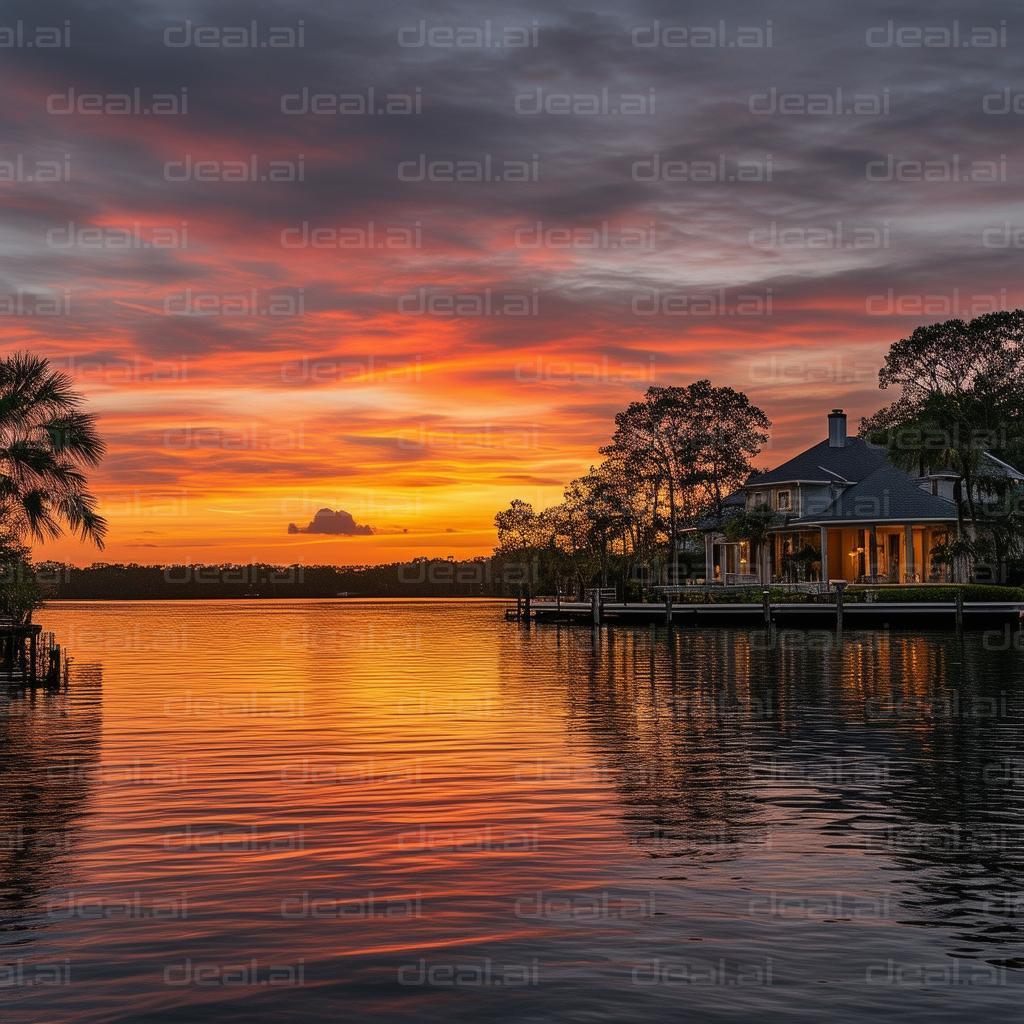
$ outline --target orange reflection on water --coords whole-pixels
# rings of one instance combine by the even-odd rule
[[[858,985],[882,949],[913,963],[970,937],[986,964],[1006,957],[1006,941],[961,870],[966,859],[987,893],[1009,891],[1020,852],[1010,841],[1020,795],[997,769],[1020,755],[1019,669],[972,637],[788,631],[534,628],[503,622],[501,602],[357,601],[54,604],[39,617],[75,655],[70,687],[54,694],[6,695],[1,704],[0,905],[31,964],[69,957],[79,987],[14,989],[19,1003],[60,1018],[76,1000],[94,999],[114,1021],[138,1015],[243,1013],[256,1020],[301,1008],[312,1019],[335,1019],[342,997],[364,1012],[418,1016],[424,1006],[402,979],[455,962],[534,971],[591,1011],[632,1000],[641,1019],[656,1019],[675,1004],[662,989],[638,992],[629,972],[654,957],[774,966],[795,985],[836,977]],[[244,961],[249,978],[275,962],[295,985],[229,993],[182,981],[198,963],[221,973]],[[839,957],[829,919],[796,909],[837,897],[855,909]],[[483,1007],[463,991],[440,1005],[455,1019],[478,1019]],[[887,1019],[912,1019],[912,1003],[883,1000]],[[700,1012],[714,1012],[722,997],[693,994]],[[998,1010],[1009,992],[985,989],[982,1003]],[[786,1010],[782,988],[764,1005]],[[925,919],[925,931],[899,923]]]

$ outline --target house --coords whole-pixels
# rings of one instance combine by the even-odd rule
[[[760,579],[845,580],[849,582],[917,582],[942,579],[944,574],[932,572],[931,550],[947,541],[958,517],[953,495],[958,475],[949,471],[931,472],[927,467],[918,475],[911,475],[890,464],[885,448],[847,434],[847,417],[840,408],[828,414],[828,437],[771,471],[751,476],[740,490],[725,502],[722,518],[697,524],[705,539],[705,579],[726,583],[753,582]],[[766,504],[777,513],[762,551],[752,551],[750,541],[730,541],[723,530],[736,513]],[[979,478],[997,477],[1024,484],[1024,474],[984,452]]]

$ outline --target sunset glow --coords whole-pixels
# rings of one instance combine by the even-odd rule
[[[74,375],[111,450],[92,483],[111,527],[104,559],[146,562],[180,560],[372,563],[425,555],[486,555],[494,544],[493,512],[518,496],[541,508],[560,500],[563,485],[595,463],[617,412],[653,384],[683,384],[702,377],[746,392],[773,420],[772,443],[759,462],[773,466],[822,435],[824,411],[842,405],[855,422],[884,404],[875,376],[888,345],[922,323],[1020,305],[1019,248],[1001,245],[1020,186],[1021,139],[988,113],[1010,67],[1004,46],[955,54],[971,88],[949,99],[949,53],[864,47],[873,13],[825,46],[803,18],[774,18],[772,48],[740,41],[741,14],[722,24],[720,47],[682,50],[631,43],[631,32],[653,24],[651,12],[609,10],[590,20],[540,9],[492,15],[493,26],[526,26],[522,47],[482,50],[421,46],[412,15],[350,16],[339,7],[305,12],[303,46],[234,50],[185,45],[185,20],[159,3],[122,24],[82,20],[68,49],[9,48],[0,191],[5,204],[4,347],[38,351]],[[288,535],[289,522],[304,528],[320,508],[345,509],[374,536]],[[803,104],[848,103],[846,115],[787,117],[770,108],[787,89]],[[88,563],[91,552],[67,540],[39,547],[36,555]],[[605,52],[596,66],[577,56],[595,45]]]

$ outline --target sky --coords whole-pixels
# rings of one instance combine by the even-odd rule
[[[887,347],[919,325],[1021,305],[1024,14],[1010,3],[280,3],[46,2],[0,3],[0,200],[3,204],[0,282],[2,349],[37,351],[74,377],[110,448],[90,483],[110,527],[105,552],[68,538],[36,547],[35,557],[72,561],[377,563],[421,557],[487,555],[495,543],[494,512],[520,497],[539,509],[560,501],[564,484],[597,463],[616,414],[654,385],[684,385],[703,378],[744,391],[774,423],[758,467],[773,466],[825,436],[827,411],[842,406],[855,424],[895,397],[876,386]]]

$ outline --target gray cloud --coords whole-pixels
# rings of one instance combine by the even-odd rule
[[[335,512],[327,507],[318,511],[311,522],[305,527],[298,527],[294,524],[289,524],[287,533],[292,534],[321,534],[341,536],[372,536],[374,531],[369,525],[357,525],[351,514],[343,510]]]
[[[981,100],[1019,82],[1021,30],[1002,3],[754,3],[543,3],[196,3],[22,2],[5,3],[2,24],[73,24],[71,48],[3,49],[12,88],[0,113],[0,159],[73,159],[71,183],[9,187],[1,293],[54,281],[75,291],[76,324],[55,317],[52,336],[63,345],[93,345],[112,326],[151,358],[274,348],[284,329],[301,338],[293,323],[250,323],[243,337],[222,319],[163,317],[159,298],[199,282],[222,294],[244,286],[304,285],[309,313],[344,311],[364,326],[399,336],[405,325],[379,324],[412,286],[542,291],[544,338],[582,332],[599,340],[639,325],[629,306],[637,288],[776,287],[775,330],[853,316],[878,289],[983,291],[1019,288],[1024,249],[984,247],[981,232],[1012,218],[1024,166],[1019,117],[986,115]],[[424,248],[374,263],[372,291],[361,278],[373,254],[330,252],[312,269],[277,243],[285,227],[358,225],[422,223]],[[633,258],[613,251],[575,252],[572,265],[538,262],[513,243],[517,228],[599,226],[603,221],[658,225],[658,251]],[[189,221],[190,250],[91,253],[46,247],[50,228],[131,220],[142,209],[152,220]],[[65,91],[123,93],[139,88],[143,95],[189,89],[188,117],[151,118],[46,114],[46,96]],[[781,228],[875,225],[889,219],[891,245],[876,251],[753,250],[748,235],[774,222]],[[188,153],[199,159],[306,159],[304,183],[165,181],[162,167]],[[378,93],[422,91],[421,116],[289,116],[280,112],[283,94],[365,94],[372,85]],[[303,49],[166,47],[163,32],[188,20],[195,26],[306,25]],[[401,182],[396,167],[424,153],[429,160],[539,160],[538,182]],[[538,25],[538,47],[481,50],[398,46],[402,26],[484,26]],[[636,181],[631,170],[636,161],[765,160],[775,163],[772,183]],[[865,167],[891,155],[897,160],[1008,161],[1007,182],[867,181]],[[977,26],[1009,25],[1005,48],[868,47],[867,29],[898,26]],[[519,94],[644,94],[653,86],[658,100],[654,116],[516,114]],[[888,94],[889,113],[880,116],[751,114],[750,97],[776,93],[835,95]],[[659,28],[725,25],[727,39],[712,47],[635,47],[630,32],[658,21]],[[467,344],[503,352],[524,343],[518,324],[491,321]],[[648,324],[653,345],[695,332],[700,323],[658,319]],[[764,28],[772,20],[773,47],[730,48],[740,25]],[[763,325],[738,321],[735,328],[756,334]]]

